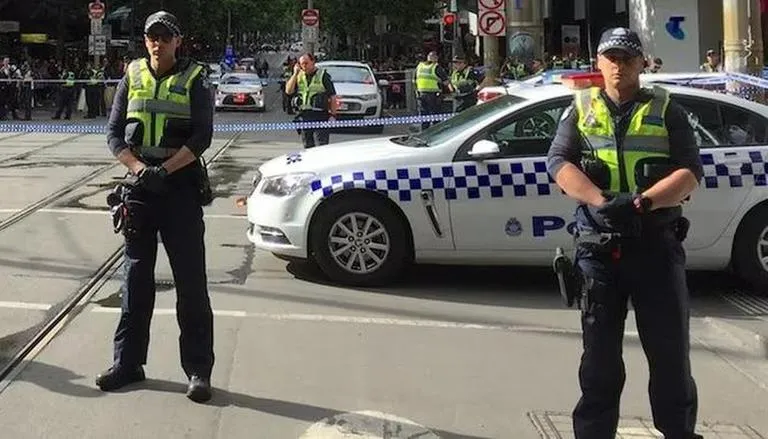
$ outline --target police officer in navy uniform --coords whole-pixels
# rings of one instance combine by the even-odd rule
[[[702,175],[702,167],[694,135],[683,108],[669,100],[669,93],[662,88],[642,89],[638,80],[644,64],[640,39],[635,32],[625,28],[614,28],[603,33],[598,48],[598,65],[606,86],[577,91],[573,106],[564,112],[548,156],[548,170],[560,187],[579,203],[576,212],[576,265],[584,276],[580,303],[584,350],[578,375],[582,394],[572,414],[576,439],[614,439],[617,429],[620,399],[625,380],[622,345],[628,301],[632,301],[640,338],[650,369],[649,393],[655,427],[668,439],[701,438],[694,431],[697,414],[697,392],[690,365],[689,322],[690,305],[686,282],[685,255],[682,245],[688,222],[682,216],[682,203],[697,188]]]
[[[135,198],[129,207],[130,230],[125,232],[125,279],[122,288],[122,313],[114,338],[114,364],[98,377],[95,383],[106,392],[146,378],[142,366],[146,363],[150,324],[156,292],[154,273],[159,232],[170,262],[177,294],[177,318],[180,328],[181,365],[189,380],[187,395],[192,401],[203,402],[211,398],[210,377],[214,361],[213,342],[213,319],[207,288],[202,205],[209,203],[201,193],[200,182],[204,172],[199,158],[211,143],[213,110],[203,65],[188,59],[175,59],[182,37],[179,21],[169,12],[160,11],[149,16],[145,24],[145,44],[150,57],[132,61],[117,89],[108,126],[109,149],[137,180]]]

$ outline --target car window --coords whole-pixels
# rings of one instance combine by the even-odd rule
[[[733,106],[697,98],[681,97],[673,97],[673,100],[681,105],[688,115],[689,121],[694,129],[695,136],[700,147],[745,146],[757,144],[765,144],[768,137],[768,121],[756,113]]]
[[[462,153],[457,159],[464,160],[470,159],[467,152],[477,140],[489,140],[498,144],[501,153],[500,158],[515,157],[545,156],[557,131],[558,123],[564,111],[573,102],[571,97],[550,102],[518,112],[491,127],[478,137],[472,139]]]
[[[371,71],[364,67],[352,66],[344,66],[322,65],[321,67],[329,74],[334,83],[342,83],[340,82],[367,84],[374,84],[374,79]]]
[[[745,146],[759,144],[765,144],[766,138],[766,130],[768,126],[764,118],[753,112],[729,105],[721,105],[720,110],[722,121],[723,131],[722,133],[723,139],[727,144],[735,146]]]

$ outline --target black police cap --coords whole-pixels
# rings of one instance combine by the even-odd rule
[[[164,11],[159,11],[152,14],[146,19],[144,29],[145,34],[149,33],[150,28],[158,26],[164,27],[171,32],[172,35],[177,36],[182,36],[181,27],[177,18],[171,13]]]
[[[597,54],[603,54],[610,50],[620,50],[625,52],[632,56],[641,56],[643,53],[642,43],[637,33],[631,29],[620,27],[606,30],[602,35],[597,50]]]

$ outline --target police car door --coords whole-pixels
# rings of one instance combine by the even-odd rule
[[[456,195],[450,206],[455,246],[458,251],[529,251],[540,250],[549,257],[556,246],[572,247],[572,239],[567,231],[576,204],[564,196],[547,172],[546,157],[562,113],[572,102],[572,97],[538,104],[521,110],[479,132],[460,147],[454,158],[454,183]],[[485,157],[474,157],[469,153],[478,141],[490,141],[498,145],[500,153]]]
[[[761,116],[746,109],[713,100],[689,96],[673,95],[672,99],[683,106],[688,114],[700,147],[704,176],[690,202],[684,206],[684,215],[691,219],[691,227],[685,247],[692,250],[709,247],[717,241],[738,211],[753,187],[766,185],[765,159],[768,155],[766,151],[768,122]]]

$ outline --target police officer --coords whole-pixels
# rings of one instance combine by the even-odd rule
[[[443,87],[452,90],[448,76],[445,70],[438,63],[438,54],[433,51],[428,53],[426,62],[421,62],[417,65],[415,79],[415,84],[418,98],[419,112],[420,116],[436,114],[440,113],[441,98]],[[422,122],[422,129],[425,129],[437,122]]]
[[[144,24],[145,44],[150,58],[132,61],[116,92],[108,127],[108,143],[111,151],[138,181],[131,191],[128,205],[130,228],[124,231],[126,272],[122,292],[122,313],[114,338],[114,364],[99,376],[95,383],[106,392],[146,378],[142,366],[146,363],[150,324],[155,298],[155,267],[158,231],[168,255],[177,292],[177,317],[180,328],[181,365],[189,380],[187,397],[196,402],[204,402],[211,398],[210,377],[214,361],[213,342],[213,319],[207,288],[202,205],[211,202],[201,195],[200,181],[205,174],[198,158],[211,143],[213,110],[203,65],[188,59],[176,59],[175,52],[180,47],[182,35],[177,17],[162,10],[149,16]]]
[[[87,111],[85,118],[94,118],[98,116],[100,111],[99,96],[100,98],[100,90],[99,86],[103,83],[103,74],[100,69],[96,68],[89,62],[83,72],[83,78],[87,77],[88,81],[85,88],[85,92]]]
[[[60,77],[64,81],[60,86],[59,104],[56,112],[52,119],[59,119],[64,112],[64,119],[71,119],[71,114],[75,104],[76,90],[76,76],[69,63],[63,70]]]
[[[296,92],[300,101],[298,107],[299,113],[296,120],[307,122],[318,122],[327,121],[336,116],[336,92],[330,74],[323,69],[318,69],[315,64],[315,58],[313,54],[307,53],[300,57],[298,62],[294,66],[293,74],[286,83],[286,93],[290,95]],[[329,143],[329,129],[324,128],[316,129],[301,129],[301,136],[305,148],[311,148],[317,145],[325,145]]]
[[[595,88],[577,91],[573,106],[564,112],[548,156],[548,170],[565,193],[579,202],[576,212],[576,264],[584,276],[584,294],[580,303],[584,350],[579,371],[582,395],[572,414],[576,439],[615,438],[619,415],[619,403],[625,379],[622,345],[628,299],[632,300],[639,334],[650,368],[649,393],[655,427],[669,439],[701,438],[694,431],[697,414],[696,386],[691,374],[689,351],[689,307],[685,268],[685,254],[681,243],[686,231],[681,204],[697,187],[702,175],[702,167],[693,133],[683,109],[670,101],[668,92],[662,88],[642,89],[638,80],[644,64],[640,39],[635,32],[625,28],[608,29],[602,36],[598,48],[598,65],[605,83],[605,89]]]
[[[718,53],[713,49],[708,49],[706,55],[707,61],[700,65],[700,71],[711,73],[723,72],[723,67],[720,61],[720,57]]]
[[[454,69],[451,75],[450,81],[455,94],[455,112],[459,113],[475,105],[477,101],[476,93],[479,82],[476,72],[466,62],[465,57],[457,55],[453,59],[453,63]]]

